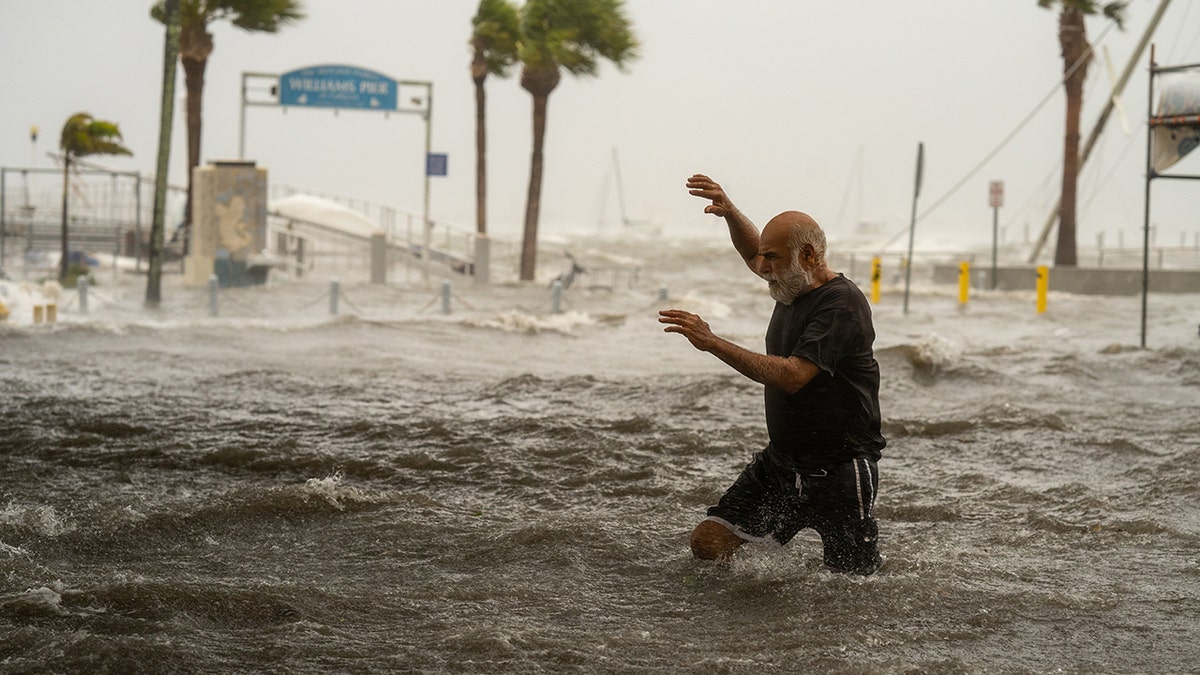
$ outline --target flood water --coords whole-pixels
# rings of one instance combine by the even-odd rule
[[[807,530],[787,546],[745,545],[729,566],[692,560],[687,534],[765,440],[761,388],[660,328],[655,312],[666,305],[697,311],[719,334],[759,350],[772,306],[764,285],[747,272],[725,241],[635,246],[593,242],[575,251],[582,262],[619,260],[644,265],[634,288],[569,288],[556,315],[546,284],[479,287],[455,280],[451,314],[442,314],[437,285],[343,283],[339,314],[329,314],[327,279],[274,279],[264,287],[222,291],[220,316],[209,317],[206,293],[166,279],[162,311],[141,310],[142,281],[114,280],[94,288],[88,315],[64,302],[56,325],[0,324],[0,672],[694,672],[1196,672],[1200,646],[1200,295],[1151,295],[1148,349],[1138,349],[1140,298],[1051,295],[1047,313],[1038,316],[1032,292],[978,293],[961,309],[954,289],[918,284],[905,315],[899,286],[886,284],[875,313],[885,448],[877,507],[886,565],[869,579],[826,572],[817,535]]]

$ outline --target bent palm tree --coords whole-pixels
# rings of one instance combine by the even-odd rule
[[[299,0],[180,0],[179,58],[185,73],[188,150],[187,200],[184,214],[185,232],[191,224],[192,170],[199,165],[202,119],[202,102],[206,64],[214,48],[212,35],[208,30],[208,24],[227,18],[233,25],[246,31],[275,33],[283,26],[303,18]],[[151,16],[161,23],[166,23],[165,0],[158,0],[151,9]],[[183,242],[186,250],[187,242],[186,236]]]
[[[484,84],[488,75],[507,77],[509,68],[516,62],[520,28],[519,11],[509,0],[481,0],[477,13],[472,20],[473,30],[471,42],[473,53],[471,73],[475,88],[476,114],[476,217],[478,234],[485,235],[487,230],[486,196],[487,191],[486,152],[486,97]]]
[[[95,120],[89,113],[80,112],[69,117],[62,130],[59,146],[63,156],[63,180],[62,203],[60,281],[64,283],[68,279],[69,259],[68,210],[69,204],[69,176],[72,163],[77,158],[90,155],[132,155],[131,151],[121,144],[122,136],[117,123],[100,120]]]
[[[1084,16],[1100,13],[1122,26],[1127,2],[1109,2],[1102,5],[1095,0],[1038,0],[1038,5],[1043,8],[1060,5],[1059,26],[1059,38],[1064,67],[1064,87],[1066,98],[1066,110],[1061,197],[1059,211],[1059,225],[1054,262],[1056,266],[1073,266],[1077,265],[1076,246],[1076,212],[1078,176],[1080,167],[1080,121],[1082,109],[1083,87],[1091,57],[1091,46],[1087,41]]]
[[[562,69],[575,76],[595,76],[601,59],[607,59],[623,71],[626,64],[637,57],[638,42],[623,8],[623,0],[528,0],[522,11],[522,38],[520,56],[523,66],[521,85],[533,96],[533,144],[521,256],[520,280],[534,280],[542,178],[548,97],[560,82]]]

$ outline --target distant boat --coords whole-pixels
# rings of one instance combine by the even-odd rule
[[[629,219],[626,209],[623,185],[621,177],[619,156],[616,146],[612,151],[612,159],[609,169],[606,173],[601,198],[598,226],[603,230],[606,223],[606,210],[610,183],[615,183],[618,203],[621,220],[622,234],[635,234],[643,236],[656,236],[662,233],[662,225],[647,219]]]

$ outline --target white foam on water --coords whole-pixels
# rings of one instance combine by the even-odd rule
[[[963,353],[963,346],[961,342],[945,337],[937,333],[930,333],[917,343],[914,358],[915,364],[928,368],[936,372],[941,370],[960,361]]]
[[[25,528],[43,536],[56,536],[71,531],[74,527],[64,522],[52,506],[26,505],[9,502],[0,512],[0,525]]]
[[[9,557],[28,557],[29,553],[20,547],[10,545],[0,540],[0,553],[4,554]]]
[[[732,313],[731,306],[722,301],[693,292],[688,292],[678,298],[670,300],[668,304],[673,308],[691,312],[706,317],[716,319],[722,319],[730,317]]]
[[[0,606],[20,606],[24,608],[35,608],[50,611],[55,614],[63,615],[67,613],[61,606],[62,595],[46,586],[31,588],[0,603]]]
[[[348,498],[354,501],[361,496],[361,492],[355,488],[343,485],[343,476],[339,473],[318,479],[314,478],[307,480],[302,488],[305,495],[317,497],[323,499],[331,505],[340,510],[344,508],[342,501]]]
[[[588,312],[570,311],[558,314],[538,315],[518,310],[513,310],[500,313],[484,319],[473,318],[462,321],[465,325],[502,330],[506,332],[535,334],[549,331],[566,334],[572,333],[577,327],[594,325],[596,322]]]

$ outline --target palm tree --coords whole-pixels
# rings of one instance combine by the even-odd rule
[[[202,100],[206,65],[214,47],[212,34],[207,30],[210,23],[227,19],[235,26],[249,32],[262,32],[275,33],[283,26],[303,18],[299,0],[180,0],[179,58],[185,73],[188,152],[187,198],[184,217],[186,233],[191,221],[192,170],[199,165],[202,118]],[[165,0],[158,0],[151,8],[151,17],[166,25]]]
[[[95,120],[89,113],[80,112],[69,117],[62,130],[59,146],[63,157],[63,180],[62,203],[60,281],[65,283],[68,277],[69,265],[68,211],[69,201],[69,176],[72,163],[77,158],[90,155],[132,155],[131,151],[121,144],[122,136],[117,123],[100,120]]]
[[[477,13],[473,18],[471,75],[475,86],[476,116],[476,196],[477,200],[476,209],[477,230],[480,235],[486,235],[487,227],[486,196],[486,98],[484,84],[488,74],[507,78],[509,68],[516,62],[520,30],[519,10],[508,0],[481,0]]]
[[[1091,57],[1091,46],[1087,41],[1084,16],[1100,13],[1122,26],[1127,2],[1109,2],[1102,5],[1095,0],[1037,0],[1041,8],[1060,7],[1059,24],[1059,38],[1064,67],[1064,86],[1066,97],[1066,109],[1061,196],[1060,200],[1058,236],[1054,262],[1056,266],[1073,266],[1077,265],[1076,248],[1076,216],[1077,186],[1080,163],[1080,121],[1082,109],[1083,87]]]
[[[519,51],[523,66],[521,85],[533,96],[533,143],[520,268],[520,280],[534,280],[543,164],[543,155],[548,97],[560,82],[562,69],[575,76],[596,76],[600,58],[609,60],[621,70],[637,56],[638,42],[624,11],[623,0],[528,0],[522,10],[522,40]]]

